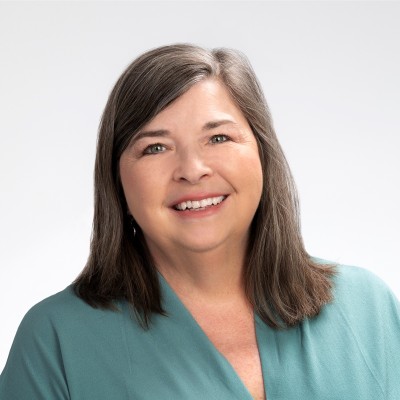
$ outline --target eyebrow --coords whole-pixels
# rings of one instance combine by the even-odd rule
[[[239,125],[237,123],[231,120],[227,119],[222,119],[224,120],[217,120],[208,122],[203,126],[202,130],[209,130],[214,129],[222,125],[231,124],[235,125],[235,126]]]
[[[133,139],[133,142],[135,142],[143,138],[148,137],[159,137],[168,136],[170,133],[170,131],[162,129],[158,130],[153,130],[139,131]]]
[[[136,142],[137,141],[146,137],[164,137],[170,135],[171,131],[163,129],[158,129],[160,130],[147,130],[139,131],[137,134],[133,139],[132,143]],[[224,120],[218,120],[210,121],[204,124],[201,131],[205,131],[214,129],[222,125],[231,124],[235,125],[235,126],[239,125],[237,123],[231,120],[227,119],[222,119]]]

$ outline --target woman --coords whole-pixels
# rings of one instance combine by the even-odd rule
[[[221,49],[209,51],[196,46],[182,44],[157,48],[142,55],[131,64],[116,83],[104,111],[99,134],[95,171],[95,210],[91,251],[86,267],[73,285],[33,307],[21,323],[0,382],[0,399],[186,399],[400,399],[400,323],[398,302],[383,283],[366,271],[351,267],[334,266],[312,258],[305,251],[299,229],[295,188],[283,154],[272,127],[271,120],[260,86],[246,58],[236,51]]]

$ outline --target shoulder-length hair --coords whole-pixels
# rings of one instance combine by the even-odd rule
[[[157,271],[140,228],[136,225],[136,236],[133,231],[119,175],[119,161],[122,153],[141,128],[172,102],[198,82],[207,79],[217,79],[223,83],[247,120],[257,140],[263,173],[263,189],[260,202],[252,222],[244,275],[246,293],[256,313],[270,326],[276,328],[295,325],[305,318],[317,315],[323,305],[331,301],[333,266],[320,265],[307,254],[301,237],[296,189],[286,160],[273,128],[270,113],[260,85],[250,64],[243,54],[234,50],[222,48],[210,50],[188,44],[177,44],[157,48],[144,53],[130,64],[115,85],[110,95],[101,120],[98,138],[94,178],[95,199],[93,228],[90,253],[86,266],[74,283],[76,294],[94,307],[113,308],[116,300],[125,300],[129,302],[144,327],[148,327],[152,313],[164,314]]]

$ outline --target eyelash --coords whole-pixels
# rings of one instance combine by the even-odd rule
[[[155,143],[146,147],[142,152],[143,155],[152,155],[161,153],[166,150],[166,146],[160,143]],[[212,144],[218,144],[223,143],[231,139],[230,138],[229,136],[224,134],[219,134],[211,137],[212,138],[208,141]],[[219,141],[213,141],[218,138],[223,138],[223,140]],[[158,147],[160,149],[159,150],[153,151],[153,150]],[[160,148],[161,148],[163,149],[161,151]]]

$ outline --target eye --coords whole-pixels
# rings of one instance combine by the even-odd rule
[[[143,154],[147,155],[160,153],[165,151],[166,149],[167,148],[163,145],[159,143],[158,143],[147,146],[143,151]]]
[[[213,144],[217,144],[222,143],[230,139],[229,138],[227,135],[221,134],[217,134],[219,135],[214,135],[210,140],[211,143]]]

